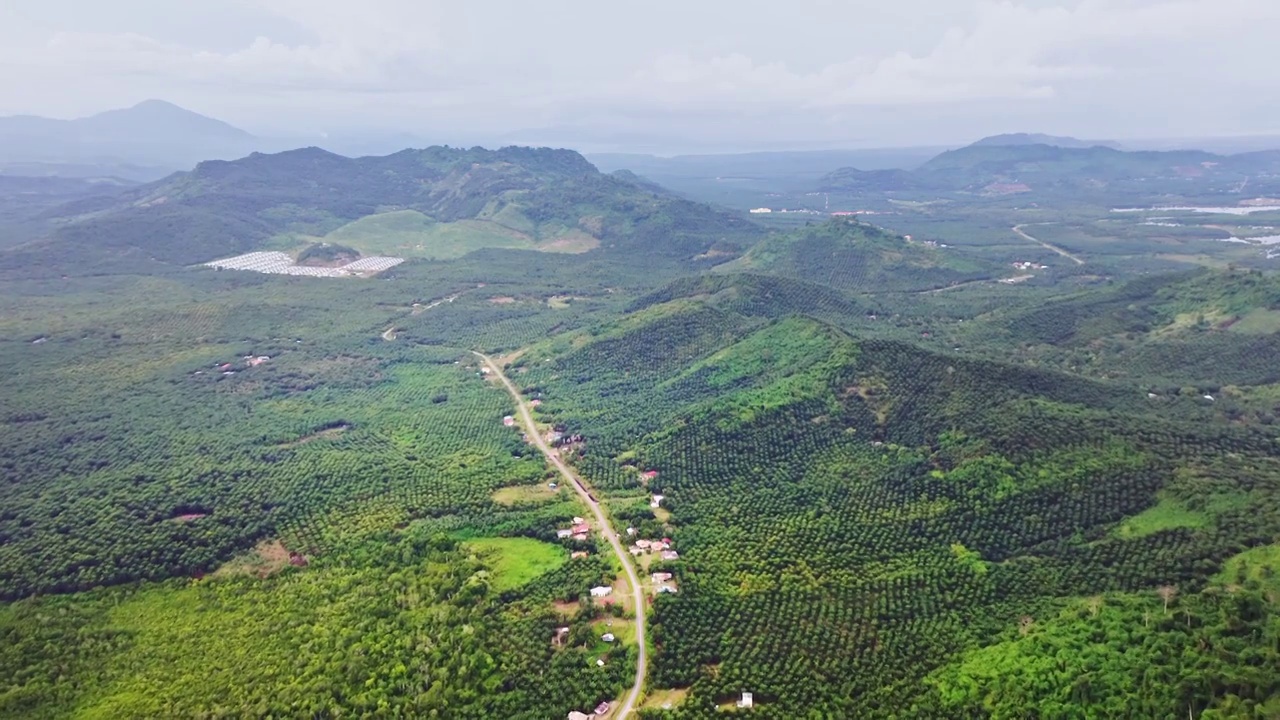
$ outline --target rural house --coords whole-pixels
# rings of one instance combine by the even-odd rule
[[[592,597],[605,597],[611,595],[613,588],[609,586],[599,586],[591,589],[590,593]]]

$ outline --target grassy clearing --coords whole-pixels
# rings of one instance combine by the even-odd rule
[[[641,709],[666,710],[674,709],[680,706],[688,696],[690,692],[689,688],[675,689],[652,690],[646,696]]]
[[[326,236],[325,241],[355,248],[367,255],[383,255],[437,259],[449,259],[461,257],[473,251],[489,247],[527,249],[534,247],[531,239],[523,233],[490,221],[466,220],[450,223],[440,223],[417,211],[403,210],[367,216],[347,224]]]
[[[1256,308],[1247,313],[1231,326],[1230,330],[1237,333],[1267,335],[1280,332],[1280,311],[1263,308]]]
[[[601,639],[593,651],[601,652],[635,644],[635,625],[631,619],[607,616],[592,623],[597,639],[608,633],[615,635],[615,643],[604,643]]]
[[[569,559],[563,549],[551,544],[528,538],[478,538],[467,542],[468,546],[483,557],[492,570],[493,588],[500,592],[518,587],[545,573],[557,569]]]
[[[1165,530],[1177,528],[1200,528],[1209,524],[1209,518],[1206,514],[1186,508],[1181,502],[1168,498],[1162,498],[1156,505],[1121,522],[1112,533],[1117,537],[1127,539],[1141,538]]]
[[[561,499],[561,488],[553,490],[544,485],[520,485],[501,488],[491,496],[495,503],[508,507],[546,504]]]
[[[1275,543],[1254,548],[1236,555],[1226,561],[1221,571],[1214,576],[1214,581],[1229,585],[1238,585],[1251,580],[1255,580],[1275,590],[1280,590],[1280,543]]]

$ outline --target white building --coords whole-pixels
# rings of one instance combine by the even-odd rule
[[[754,703],[753,700],[753,694],[750,692],[743,692],[741,699],[737,703],[737,708],[752,708]]]
[[[599,586],[591,589],[590,593],[592,597],[606,597],[611,595],[613,588],[608,586]]]
[[[767,214],[773,211],[769,208],[756,208],[748,211],[753,214]]]

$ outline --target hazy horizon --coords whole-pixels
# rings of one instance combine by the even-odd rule
[[[705,153],[843,148],[933,147],[964,144],[995,133],[1030,132],[1113,140],[1258,136],[1280,132],[1280,104],[1266,72],[1275,58],[1266,21],[1280,20],[1280,5],[1253,0],[1018,0],[839,5],[822,0],[805,0],[784,10],[763,2],[709,2],[692,9],[661,0],[637,11],[564,0],[535,6],[506,2],[459,6],[430,1],[372,0],[357,7],[331,0],[207,0],[177,9],[156,0],[122,0],[108,7],[79,0],[49,0],[34,6],[0,8],[0,114],[76,118],[157,97],[264,137],[407,137],[448,144],[549,144],[597,152]]]

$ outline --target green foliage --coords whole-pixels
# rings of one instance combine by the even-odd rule
[[[294,569],[268,579],[234,578],[170,583],[19,602],[0,614],[1,713],[6,716],[131,718],[253,714],[272,715],[394,714],[418,716],[544,718],[615,696],[630,670],[626,661],[597,669],[587,648],[554,648],[549,641],[560,621],[548,605],[552,593],[581,592],[597,578],[601,568],[579,563],[572,571],[547,575],[521,595],[501,595],[487,582],[484,561],[470,558],[442,536],[411,532],[340,547],[305,569]]]
[[[1280,481],[1265,434],[1202,424],[1192,408],[1154,406],[1132,390],[1049,372],[931,353],[898,341],[860,340],[813,319],[785,318],[766,323],[726,310],[724,286],[702,294],[690,289],[645,300],[636,314],[554,356],[521,358],[527,382],[546,400],[541,409],[572,432],[586,432],[588,458],[579,467],[592,482],[620,488],[638,483],[637,469],[655,469],[647,489],[666,495],[671,535],[680,551],[680,595],[658,599],[653,617],[656,686],[691,688],[678,717],[712,717],[708,708],[747,689],[770,715],[956,717],[920,683],[967,649],[991,642],[1024,615],[1034,616],[1066,597],[1176,585],[1191,590],[1241,545],[1266,540],[1280,529],[1280,514],[1270,490]],[[1165,496],[1202,515],[1205,522],[1150,525],[1148,508]],[[998,716],[1026,716],[1018,700],[1002,706],[996,698],[987,711]],[[1152,702],[1160,715],[1180,708],[1165,697]],[[1198,688],[1189,697],[1206,708],[1213,692]],[[1124,523],[1143,525],[1143,533],[1114,533]]]
[[[836,218],[823,224],[765,238],[740,259],[724,265],[723,270],[765,272],[817,282],[839,289],[862,292],[923,290],[993,276],[993,269],[956,251],[913,241],[852,219]]]
[[[493,589],[500,592],[520,587],[543,574],[561,567],[568,559],[562,547],[529,538],[513,537],[509,538],[480,538],[469,540],[466,546],[478,552],[484,562],[491,567],[493,576],[490,584]]]
[[[303,265],[309,262],[331,263],[341,261],[348,261],[360,258],[360,252],[353,248],[342,245],[327,243],[313,243],[302,250],[295,259],[297,264]]]
[[[1171,599],[1166,605],[1157,593],[1110,594],[1075,602],[1042,622],[1029,618],[1018,633],[1008,632],[1003,642],[973,650],[928,677],[928,694],[913,706],[906,717],[1077,718],[1117,718],[1175,716],[1184,713],[1197,718],[1237,718],[1268,717],[1280,710],[1280,656],[1275,649],[1280,637],[1280,624],[1274,599],[1268,599],[1255,587],[1227,592],[1215,587],[1200,593],[1179,597],[1174,587],[1164,591]]]

